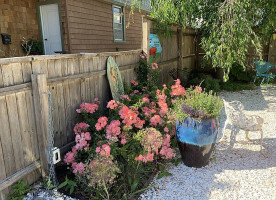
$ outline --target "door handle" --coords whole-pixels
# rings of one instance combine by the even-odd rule
[[[46,41],[48,41],[47,37],[45,40]]]

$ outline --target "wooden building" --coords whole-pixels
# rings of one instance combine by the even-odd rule
[[[0,37],[0,57],[8,57],[21,56],[25,55],[22,49],[21,44],[24,37],[27,40],[31,39],[43,42],[43,48],[44,54],[67,53],[78,53],[82,52],[87,53],[123,51],[141,49],[143,33],[142,32],[143,16],[150,12],[150,0],[145,0],[134,13],[133,15],[130,15],[130,8],[126,2],[132,2],[129,0],[19,0],[0,0],[0,34],[7,34],[11,39],[10,44],[4,44]]]

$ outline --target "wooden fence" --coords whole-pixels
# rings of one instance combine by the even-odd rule
[[[47,164],[45,150],[47,143],[49,108],[47,92],[50,91],[51,95],[51,104],[54,132],[55,146],[60,147],[64,151],[68,150],[74,139],[73,127],[76,122],[76,110],[82,102],[93,102],[93,98],[98,98],[103,104],[111,98],[110,91],[106,75],[106,61],[109,56],[113,56],[120,69],[123,81],[128,82],[135,78],[134,68],[138,65],[140,50],[111,53],[87,54],[57,55],[53,56],[39,56],[16,58],[0,59],[0,170],[0,199],[5,199],[5,195],[9,192],[10,186],[22,177],[30,184],[37,180],[40,176],[47,173]],[[168,80],[168,74],[162,76],[164,80]]]
[[[160,42],[161,42],[162,50],[161,56],[158,62],[159,66],[162,71],[161,75],[164,82],[169,82],[173,81],[172,75],[173,76],[178,76],[182,81],[186,82],[188,78],[189,73],[187,71],[195,68],[197,64],[196,60],[198,56],[197,51],[198,40],[194,29],[190,28],[187,28],[183,30],[181,26],[177,25],[171,25],[171,37],[165,37],[159,36]],[[148,17],[143,17],[143,29],[144,38],[149,37],[149,33],[155,34],[157,33],[154,24],[154,20]],[[149,54],[149,38],[143,40],[143,50]],[[167,74],[171,74],[172,76],[167,76]]]
[[[204,62],[205,51],[202,48],[200,44],[201,40],[201,36],[200,33],[196,33],[194,29],[190,28],[186,28],[183,30],[181,26],[173,24],[170,26],[171,30],[171,37],[165,37],[159,36],[160,41],[163,49],[159,62],[159,66],[163,72],[162,74],[168,74],[171,72],[177,72],[177,77],[181,79],[184,84],[189,80],[189,74],[190,70],[195,69],[200,72],[207,73],[216,71],[216,78],[222,79],[223,75],[223,71],[220,69],[213,69],[211,64]],[[263,47],[263,60],[276,64],[276,35],[274,33],[269,45],[269,48]],[[148,17],[144,17],[143,22],[143,38],[149,37],[150,33],[156,34],[157,32],[154,26],[154,20]],[[257,55],[253,48],[250,48],[246,56],[246,67],[248,71],[255,70],[254,62],[260,59],[259,55]],[[149,54],[149,38],[143,40],[143,50]],[[170,76],[161,77],[163,81],[167,82],[174,81]],[[276,69],[271,69],[276,73]]]

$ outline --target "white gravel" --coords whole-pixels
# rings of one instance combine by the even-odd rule
[[[205,167],[199,169],[187,167],[182,163],[177,166],[172,166],[168,169],[172,176],[158,180],[154,178],[153,183],[158,183],[158,186],[147,191],[140,196],[140,200],[231,200],[276,200],[276,87],[271,87],[267,90],[261,88],[251,91],[231,92],[224,92],[219,94],[227,101],[232,101],[237,100],[242,102],[246,114],[251,114],[258,115],[264,118],[264,140],[263,145],[264,151],[267,156],[266,158],[259,152],[260,148],[259,141],[260,143],[260,132],[249,132],[249,138],[253,140],[248,142],[245,138],[245,133],[241,130],[236,137],[236,142],[232,150],[229,154],[225,154],[227,147],[229,147],[230,137],[230,128],[228,125],[226,130],[221,134],[220,140],[216,146],[216,150],[213,156],[217,159]],[[225,120],[225,115],[224,113],[221,122],[221,126],[224,126]]]
[[[47,191],[45,189],[41,189],[44,187],[40,184],[42,183],[39,183],[32,187],[32,188],[31,192],[27,194],[27,196],[23,199],[26,200],[76,200],[76,199],[69,197],[57,191],[56,189],[45,192]]]

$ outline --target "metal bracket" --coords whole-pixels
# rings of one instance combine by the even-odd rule
[[[61,161],[60,150],[58,147],[53,147],[55,148],[49,148],[47,152],[47,159],[49,164],[54,163],[52,164],[56,164]],[[53,155],[52,157],[52,161],[51,159],[51,155]]]

